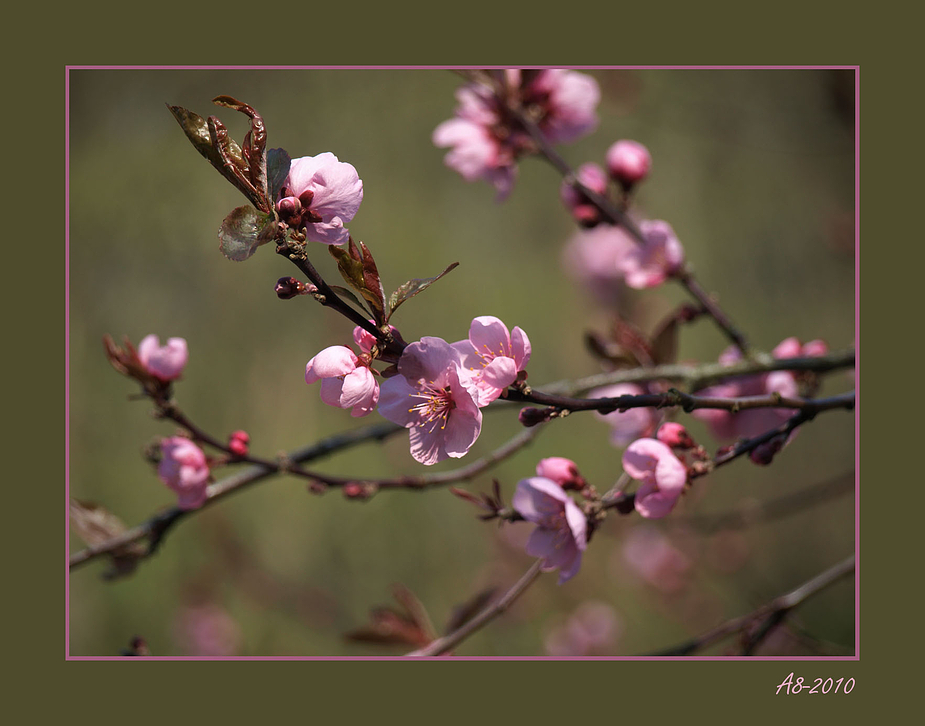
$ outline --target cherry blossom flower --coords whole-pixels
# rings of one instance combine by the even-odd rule
[[[561,585],[577,573],[581,565],[582,553],[587,547],[587,521],[583,512],[556,482],[542,477],[533,477],[519,481],[512,499],[512,506],[524,519],[538,525],[527,541],[526,552],[532,556],[544,558],[543,568],[546,572],[558,568],[560,572],[558,582]]]
[[[466,181],[485,180],[497,189],[497,201],[503,201],[511,192],[516,175],[516,161],[519,156],[534,151],[534,143],[525,130],[514,125],[507,107],[509,102],[537,120],[537,127],[550,143],[571,141],[594,129],[598,122],[595,109],[601,97],[597,82],[585,74],[560,69],[523,72],[517,69],[508,69],[497,77],[503,77],[507,100],[500,99],[493,89],[480,83],[469,83],[456,90],[457,107],[454,118],[440,124],[433,133],[432,140],[437,147],[451,147],[445,158],[446,165],[460,173]]]
[[[654,432],[657,421],[657,414],[654,409],[645,407],[627,409],[625,412],[615,411],[605,414],[595,411],[595,416],[611,426],[611,443],[617,447],[624,447],[635,439],[649,435]],[[588,398],[614,398],[626,395],[641,395],[646,392],[638,385],[626,383],[607,386],[593,390],[588,393]]]
[[[725,441],[755,437],[781,425],[793,415],[793,410],[781,408],[755,408],[736,413],[715,409],[696,409],[691,415],[707,424],[716,438]],[[776,392],[786,397],[795,397],[800,393],[796,374],[790,371],[775,371],[768,373],[725,380],[697,392],[701,396],[733,398],[765,395]],[[813,340],[803,346],[796,337],[789,337],[777,345],[772,352],[774,359],[825,355],[828,351],[828,345],[822,340]],[[741,353],[733,345],[720,354],[719,363],[730,365],[741,360]],[[760,446],[755,458],[763,459],[773,452]]]
[[[582,288],[590,292],[601,304],[610,305],[617,304],[626,291],[620,262],[635,246],[633,239],[621,228],[604,224],[600,224],[592,228],[581,230],[574,235],[564,249],[562,257],[562,264],[569,276],[576,280]]]
[[[399,374],[386,379],[382,384],[379,411],[385,418],[409,429],[411,455],[422,464],[431,465],[450,457],[459,458],[465,455],[477,439],[481,429],[482,415],[478,405],[479,392],[471,375],[463,366],[458,352],[443,339],[425,336],[419,341],[408,345],[401,356],[398,366]]]
[[[210,603],[183,608],[177,615],[174,624],[174,636],[189,655],[202,656],[225,657],[236,655],[240,649],[242,638],[240,627],[226,610]]]
[[[511,333],[501,320],[492,316],[475,317],[470,325],[469,338],[452,344],[453,348],[459,352],[462,365],[469,370],[479,393],[478,406],[484,406],[498,398],[504,390],[516,380],[518,372],[526,367],[531,355],[531,346],[526,333],[516,325]]]
[[[339,245],[348,242],[349,234],[343,225],[353,219],[363,199],[363,185],[355,169],[351,164],[339,161],[333,153],[326,152],[313,157],[301,157],[291,161],[289,173],[282,187],[277,207],[283,222],[296,227],[304,226],[307,238],[324,244]]]
[[[162,457],[158,467],[158,476],[169,488],[178,494],[178,507],[187,510],[199,508],[206,500],[210,470],[204,453],[197,445],[187,438],[176,436],[163,439],[161,443]]]
[[[582,489],[587,483],[580,474],[577,466],[574,461],[561,457],[551,457],[542,459],[536,466],[536,475],[554,481],[565,489]]]
[[[537,125],[550,143],[568,143],[594,130],[598,124],[596,108],[600,100],[600,89],[595,79],[586,74],[564,69],[546,69],[540,71],[524,84],[521,93],[525,105],[539,106],[543,114]]]
[[[617,262],[618,268],[622,273],[626,284],[630,287],[637,289],[651,288],[659,285],[680,270],[684,261],[684,251],[671,226],[666,222],[658,220],[647,220],[640,223],[639,228],[646,240],[646,244],[637,244]]]
[[[652,162],[651,156],[645,146],[635,141],[629,140],[619,140],[610,147],[606,153],[606,161],[608,170],[611,176],[626,188],[630,187],[646,178],[651,168]]]
[[[457,102],[456,117],[440,124],[433,133],[432,140],[436,147],[452,147],[445,158],[445,164],[459,173],[466,181],[485,180],[494,186],[497,192],[496,201],[503,201],[512,189],[516,174],[515,149],[493,131],[502,125],[497,100],[491,90],[479,84],[468,84],[456,90]]]
[[[685,486],[688,474],[687,469],[667,445],[655,439],[643,438],[635,441],[625,450],[622,459],[624,471],[631,477],[642,482],[635,493],[635,510],[645,518],[660,518],[665,516],[673,509]]]
[[[169,338],[165,346],[160,346],[158,336],[151,334],[142,339],[137,350],[139,360],[146,370],[152,375],[165,382],[177,379],[181,374],[188,360],[188,351],[186,339],[176,337]]]
[[[692,565],[690,558],[674,546],[666,536],[650,525],[632,527],[625,540],[622,552],[624,560],[642,579],[665,594],[676,594],[687,586]]]
[[[325,349],[312,358],[306,365],[305,380],[308,385],[321,380],[321,398],[326,404],[345,409],[351,409],[351,416],[356,417],[364,416],[374,410],[379,399],[379,386],[367,363],[360,359],[346,346],[332,346]]]

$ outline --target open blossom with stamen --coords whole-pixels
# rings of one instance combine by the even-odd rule
[[[639,228],[646,240],[645,244],[636,245],[617,263],[627,285],[636,289],[652,288],[659,285],[680,270],[684,262],[684,251],[671,226],[666,222],[658,220],[647,220],[640,223]]]
[[[283,222],[297,228],[304,227],[307,239],[326,244],[339,245],[348,242],[349,234],[343,225],[353,219],[363,199],[363,185],[354,167],[348,163],[340,162],[334,154],[326,152],[313,157],[303,157],[291,160],[289,174],[281,189],[277,209]]]
[[[642,482],[635,494],[635,510],[645,518],[660,518],[665,516],[673,509],[685,486],[688,474],[686,466],[682,463],[667,445],[655,439],[643,438],[635,441],[625,450],[622,459],[624,471],[631,477]]]
[[[407,346],[400,359],[398,366],[399,374],[386,379],[382,384],[378,411],[386,418],[408,429],[412,456],[422,464],[431,465],[450,457],[459,458],[465,455],[477,439],[481,430],[482,415],[478,405],[479,392],[470,374],[463,366],[458,352],[447,341],[434,337],[426,337]]]
[[[478,406],[484,406],[498,398],[504,390],[516,380],[518,372],[525,369],[531,354],[531,345],[525,332],[516,325],[511,333],[501,320],[492,316],[481,316],[474,318],[470,326],[469,339],[451,344],[459,352],[462,363],[471,373],[479,393]]]
[[[356,356],[349,348],[342,346],[332,346],[321,351],[306,364],[305,380],[308,385],[321,380],[321,398],[326,404],[345,409],[351,409],[351,416],[356,417],[364,416],[374,410],[379,399],[379,386],[367,363]]]
[[[177,337],[169,338],[165,346],[160,346],[158,336],[151,334],[141,340],[137,348],[138,359],[149,373],[162,381],[170,381],[179,377],[188,360],[188,351],[186,339]]]
[[[532,556],[544,558],[543,569],[548,571],[559,568],[560,572],[558,581],[561,585],[577,573],[581,565],[582,553],[587,547],[587,518],[575,502],[568,496],[559,484],[543,477],[533,477],[519,481],[512,499],[512,507],[526,520],[538,525],[526,543],[526,552]]]

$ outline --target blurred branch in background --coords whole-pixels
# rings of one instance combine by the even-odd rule
[[[742,655],[752,655],[755,650],[777,625],[783,622],[793,609],[841,579],[855,572],[855,556],[853,555],[816,576],[795,589],[774,599],[769,603],[748,614],[728,621],[705,633],[685,643],[651,654],[656,656],[691,655],[737,633],[741,637],[739,644]]]

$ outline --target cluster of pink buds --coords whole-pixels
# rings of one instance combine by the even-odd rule
[[[237,430],[232,433],[229,438],[228,448],[231,453],[239,457],[243,457],[247,455],[249,451],[249,444],[250,438],[247,432],[242,430]]]

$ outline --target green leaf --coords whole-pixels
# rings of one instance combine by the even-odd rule
[[[392,293],[389,299],[388,310],[386,317],[386,322],[390,319],[392,315],[399,306],[408,299],[418,294],[458,266],[459,262],[454,262],[438,275],[434,277],[421,279],[412,279],[400,286],[396,291]]]
[[[275,218],[271,215],[259,213],[255,208],[248,206],[241,206],[232,211],[224,220],[218,234],[220,241],[220,249],[224,256],[234,261],[243,261],[253,255],[257,247],[267,243],[275,237],[277,226]]]
[[[275,202],[285,181],[288,176],[291,164],[291,159],[288,153],[282,148],[275,148],[269,150],[267,154],[267,171],[269,194],[269,198],[271,202]]]
[[[354,257],[346,250],[341,247],[333,245],[328,246],[329,251],[337,261],[338,269],[344,279],[350,287],[361,292],[364,286],[363,269],[363,265],[361,260]]]

